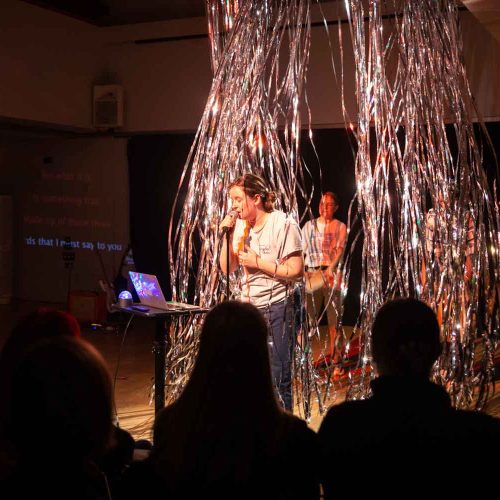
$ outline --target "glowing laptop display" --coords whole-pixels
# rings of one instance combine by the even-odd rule
[[[196,308],[196,306],[171,301],[167,302],[165,299],[157,278],[156,276],[147,274],[130,271],[129,274],[140,301],[142,305],[155,309],[166,310],[172,310]]]

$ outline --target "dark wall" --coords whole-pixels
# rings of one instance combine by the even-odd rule
[[[130,191],[130,235],[136,269],[141,272],[157,275],[167,300],[171,297],[168,257],[168,231],[172,208],[178,188],[179,182],[190,147],[194,138],[194,134],[166,134],[160,135],[137,136],[129,139],[128,150]]]

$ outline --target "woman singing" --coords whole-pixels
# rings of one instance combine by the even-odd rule
[[[300,230],[297,224],[283,212],[274,209],[276,194],[270,190],[262,178],[253,174],[245,174],[237,179],[231,184],[229,193],[232,203],[232,212],[221,221],[220,229],[228,228],[225,238],[229,237],[231,244],[229,260],[229,271],[233,273],[240,265],[243,271],[241,300],[251,303],[261,310],[270,325],[270,350],[272,374],[281,402],[285,409],[292,411],[292,378],[291,369],[295,335],[293,297],[294,282],[303,276],[304,268]],[[220,259],[220,265],[223,272],[227,273],[227,245],[223,241]]]

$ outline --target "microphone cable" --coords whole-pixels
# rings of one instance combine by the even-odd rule
[[[118,356],[114,373],[113,382],[113,388],[112,392],[113,396],[113,400],[114,412],[116,420],[116,427],[120,428],[118,412],[116,404],[116,398],[115,394],[117,378],[118,373],[121,359],[122,351],[127,333],[132,320],[136,316],[132,313],[127,323],[123,332],[122,338],[119,349]]]

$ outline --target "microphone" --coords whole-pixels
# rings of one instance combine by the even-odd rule
[[[226,234],[229,233],[232,228],[233,228],[237,218],[238,218],[238,213],[236,210],[232,210],[226,215],[229,216],[232,220],[232,225],[223,227],[220,232],[221,236]]]

